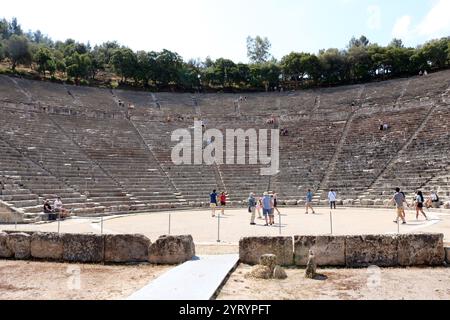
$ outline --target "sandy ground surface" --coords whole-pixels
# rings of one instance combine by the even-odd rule
[[[0,260],[0,300],[107,300],[124,299],[147,284],[154,279],[170,269],[171,267],[146,265],[121,266],[88,265],[74,264]]]
[[[241,264],[231,276],[219,295],[217,300],[403,300],[435,300],[450,299],[450,268],[419,268],[397,269],[323,269],[317,271],[325,277],[316,280],[312,280],[304,278],[304,269],[287,269],[288,278],[284,280],[264,280],[248,279],[245,275],[251,270],[251,266]]]
[[[303,207],[294,207],[290,208],[281,208],[281,229],[277,215],[275,226],[265,228],[263,220],[256,220],[258,226],[251,226],[249,214],[246,209],[228,209],[225,216],[220,218],[220,233],[218,234],[219,219],[212,218],[209,210],[193,210],[153,213],[113,217],[104,217],[103,222],[103,233],[135,233],[144,234],[154,241],[160,236],[169,233],[169,216],[170,218],[170,234],[191,234],[201,254],[212,254],[216,248],[218,253],[236,253],[239,239],[244,236],[310,235],[331,234],[330,210],[326,208],[316,208],[317,215],[306,215]],[[395,215],[395,210],[390,208],[380,209],[348,208],[339,208],[332,214],[333,228],[333,234],[339,235],[352,234],[379,234],[419,232],[440,232],[445,234],[445,241],[450,243],[450,210],[428,212],[431,220],[427,222],[422,216],[417,221],[413,210],[408,210],[407,214],[408,224],[399,228],[393,222]],[[71,219],[61,222],[60,231],[64,233],[101,233],[101,226],[99,218],[85,219]],[[17,226],[18,230],[30,230],[54,232],[58,232],[58,222],[44,224],[24,225]],[[14,225],[0,225],[0,230],[14,230]]]

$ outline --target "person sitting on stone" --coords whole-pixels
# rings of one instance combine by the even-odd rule
[[[46,199],[45,201],[44,199],[44,203],[43,210],[46,215],[47,214],[53,213],[53,210],[48,199]]]

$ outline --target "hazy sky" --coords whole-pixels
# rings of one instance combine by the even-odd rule
[[[150,0],[79,0],[75,1],[57,0],[23,0],[7,1],[3,0],[0,9],[0,17],[12,18],[16,16],[25,31],[39,29],[54,40],[64,40],[68,38],[95,44],[110,40],[114,40],[135,50],[160,50],[164,48],[177,52],[185,58],[225,57],[238,61],[247,62],[246,51],[246,39],[248,35],[256,35],[267,36],[272,44],[272,54],[278,59],[292,51],[316,52],[321,49],[333,47],[344,48],[352,36],[366,35],[371,41],[384,45],[394,37],[402,38],[406,44],[414,46],[432,38],[450,35],[450,0],[245,0],[168,0],[164,1]]]

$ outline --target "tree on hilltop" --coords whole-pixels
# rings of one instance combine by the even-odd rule
[[[270,52],[271,44],[267,37],[263,38],[259,36],[254,37],[253,39],[250,35],[247,39],[247,55],[251,63],[263,63],[267,62],[270,58]]]

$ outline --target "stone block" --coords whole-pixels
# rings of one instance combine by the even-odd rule
[[[345,236],[294,236],[294,254],[295,264],[299,266],[306,266],[310,249],[314,252],[317,264],[320,266],[345,266]]]
[[[54,260],[59,261],[63,259],[63,243],[62,236],[57,233],[42,233],[36,232],[31,237],[31,256],[36,259],[50,260]]]
[[[162,236],[151,245],[149,251],[149,262],[155,264],[180,264],[190,260],[195,256],[195,246],[191,235],[182,235],[180,236]]]
[[[3,258],[12,258],[14,255],[14,253],[11,248],[8,241],[8,234],[3,232],[0,232],[0,259]]]
[[[293,265],[293,237],[245,237],[240,240],[239,245],[239,253],[241,262],[252,265],[258,264],[261,256],[265,254],[273,254],[277,256],[277,264],[279,265],[288,266]]]
[[[381,267],[389,267],[398,265],[398,241],[397,236],[383,235],[367,235],[363,236],[346,236],[346,267],[367,267],[373,265]]]
[[[416,234],[406,234],[398,236],[398,261],[401,266],[435,266],[442,265],[445,260],[445,251],[443,243],[443,234],[437,234],[420,233]]]
[[[14,254],[14,258],[17,259],[22,260],[26,260],[30,258],[31,256],[31,237],[29,234],[23,233],[11,233],[13,234],[9,234],[8,239],[9,246]]]
[[[104,236],[100,235],[88,234],[62,234],[63,244],[63,260],[71,262],[77,262],[94,263],[103,262],[104,258]]]
[[[116,263],[144,262],[148,262],[149,256],[149,248],[152,242],[148,238],[142,235],[127,235],[105,235],[105,262]]]

